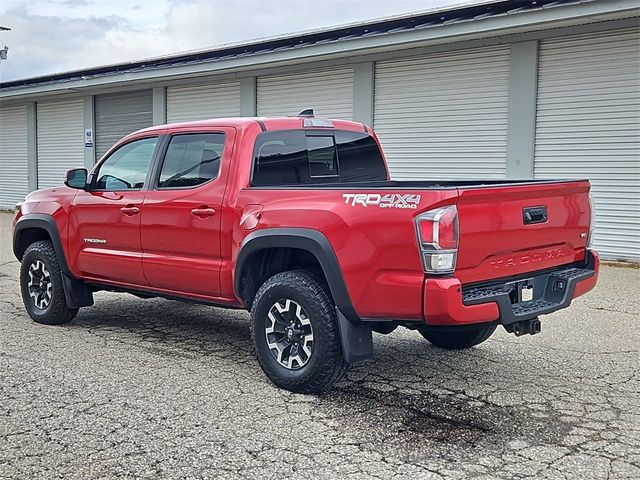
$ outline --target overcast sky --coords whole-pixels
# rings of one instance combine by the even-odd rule
[[[12,28],[9,32],[0,32],[0,48],[5,45],[9,46],[8,59],[0,62],[0,80],[4,81],[144,58],[317,28],[462,3],[477,3],[478,0],[199,0],[0,0],[0,26]]]

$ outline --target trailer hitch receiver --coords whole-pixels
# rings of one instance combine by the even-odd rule
[[[504,325],[507,332],[515,334],[516,336],[520,336],[528,334],[533,335],[541,332],[541,325],[540,321],[536,316],[536,318],[514,322],[510,324]]]

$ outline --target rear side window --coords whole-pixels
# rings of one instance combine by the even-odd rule
[[[373,181],[387,180],[387,175],[382,155],[374,139],[369,134],[347,131],[279,131],[262,133],[257,139],[254,154],[254,166],[252,186],[301,185],[307,184]]]
[[[261,134],[256,141],[253,184],[258,186],[287,185],[309,183],[310,179],[305,131],[284,131],[282,132],[270,132]]]
[[[200,185],[217,177],[220,167],[220,163],[224,145],[225,137],[224,133],[202,133],[200,134],[192,134],[176,135],[172,137],[168,146],[161,169],[158,188],[187,188]]]
[[[335,135],[339,160],[340,170],[340,181],[345,182],[380,181],[387,180],[387,173],[384,161],[378,145],[370,135],[363,133],[347,131],[337,131]]]

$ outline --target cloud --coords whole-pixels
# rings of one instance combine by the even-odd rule
[[[0,40],[9,46],[8,59],[0,64],[0,73],[2,80],[43,74],[76,68],[74,54],[83,43],[95,41],[102,37],[106,31],[129,29],[127,19],[116,16],[111,16],[98,18],[74,19],[40,15],[30,15],[24,7],[20,6],[4,12],[1,23],[11,27],[12,31],[0,33]],[[101,63],[100,57],[92,57],[80,62],[80,66]]]
[[[12,28],[11,32],[0,32],[0,42],[9,45],[9,58],[0,64],[0,80],[8,80],[140,59],[242,41],[420,10],[455,2],[451,0],[400,0],[393,2],[385,0],[316,0],[312,1],[288,0],[162,0],[138,3],[125,0],[60,0],[56,2],[37,0],[28,4],[17,4],[0,13],[0,23]]]

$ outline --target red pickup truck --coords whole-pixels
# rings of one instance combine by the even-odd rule
[[[306,117],[222,119],[158,126],[136,132],[120,140],[89,173],[84,169],[68,170],[63,187],[33,191],[19,207],[14,223],[13,252],[22,263],[20,278],[23,301],[30,316],[38,323],[59,324],[70,321],[81,307],[93,305],[93,292],[104,290],[128,292],[144,298],[157,296],[250,310],[252,339],[260,366],[276,385],[297,392],[322,392],[338,381],[350,364],[372,357],[372,332],[389,333],[398,326],[414,329],[435,346],[451,349],[468,348],[487,340],[499,324],[517,335],[539,333],[539,316],[567,307],[574,298],[594,288],[598,274],[598,255],[588,248],[592,213],[588,181],[493,180],[489,181],[391,181],[377,137],[368,126],[354,122]]]

